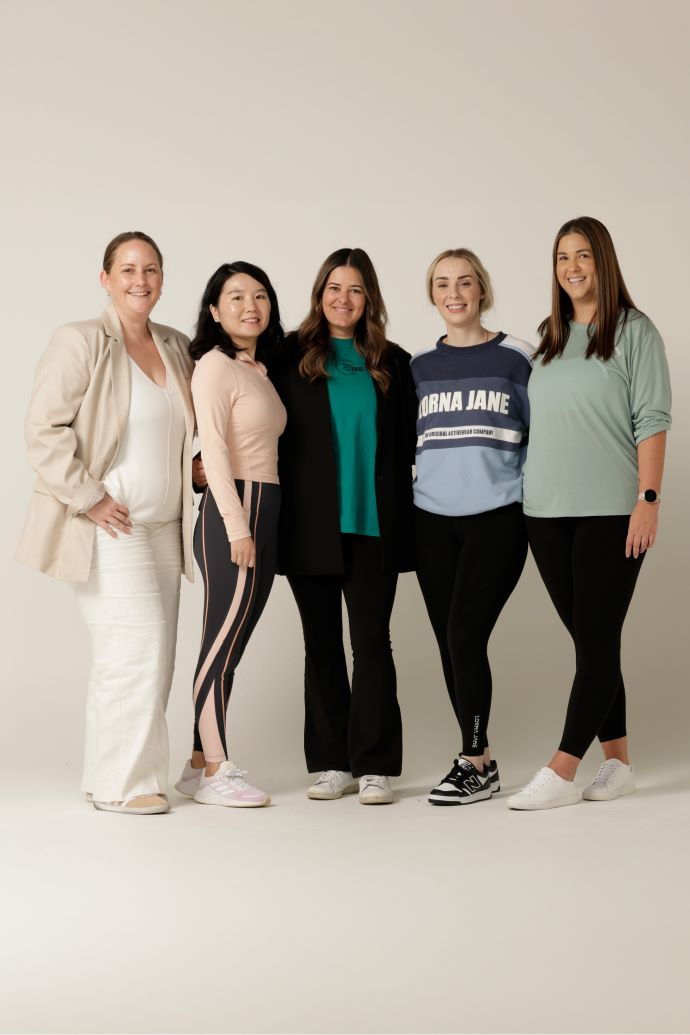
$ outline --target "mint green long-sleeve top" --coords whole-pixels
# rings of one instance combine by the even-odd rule
[[[587,325],[570,322],[570,334],[562,355],[545,365],[537,359],[528,388],[531,417],[527,457],[524,469],[524,512],[531,517],[550,517],[630,514],[638,501],[638,444],[645,439],[670,428],[671,388],[663,341],[653,323],[643,314],[633,310],[617,332],[615,352],[609,361],[585,357],[588,341]]]

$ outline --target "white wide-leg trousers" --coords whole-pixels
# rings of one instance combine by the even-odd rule
[[[168,739],[165,714],[174,668],[182,557],[180,520],[171,522],[133,524],[131,536],[121,534],[114,540],[98,527],[89,582],[75,586],[78,603],[90,633],[92,654],[86,710],[86,739],[82,789],[99,801],[124,801],[138,795],[166,793],[168,774]]]

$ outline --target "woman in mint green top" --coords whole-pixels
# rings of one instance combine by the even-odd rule
[[[288,336],[282,364],[271,374],[288,413],[287,429],[279,444],[279,472],[282,494],[279,545],[279,569],[287,575],[300,612],[305,642],[305,752],[308,771],[321,773],[306,793],[313,799],[334,799],[358,789],[362,804],[385,804],[394,800],[389,778],[400,774],[402,762],[402,731],[389,629],[398,573],[414,568],[412,466],[414,462],[416,397],[410,370],[410,355],[385,338],[386,313],[374,267],[362,249],[339,249],[324,261],[313,286],[310,311],[297,332]],[[343,601],[347,609],[353,662],[351,682],[346,661],[342,619]]]
[[[548,592],[575,645],[576,667],[562,739],[554,756],[508,804],[512,808],[530,810],[574,804],[582,800],[608,800],[634,791],[634,777],[628,753],[625,688],[621,671],[620,648],[622,629],[643,559],[656,540],[666,435],[670,425],[671,386],[662,339],[650,319],[636,308],[625,286],[610,234],[596,218],[581,217],[564,225],[557,234],[553,254],[552,313],[539,328],[542,338],[529,386],[531,416],[530,439],[524,473],[524,509],[531,549]],[[595,737],[599,737],[605,758],[594,781],[580,793],[573,784],[578,765]]]

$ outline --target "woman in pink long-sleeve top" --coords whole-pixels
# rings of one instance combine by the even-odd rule
[[[191,384],[207,483],[194,536],[194,553],[205,583],[205,602],[201,649],[194,682],[195,725],[193,753],[176,788],[203,804],[252,807],[268,804],[269,795],[245,781],[246,773],[229,760],[226,733],[226,712],[235,670],[267,601],[275,575],[277,555],[277,527],[280,504],[277,464],[278,439],[285,427],[286,413],[261,361],[280,345],[283,336],[276,294],[265,272],[249,263],[237,262],[221,266],[212,276],[204,292],[195,336],[189,348],[196,365]]]

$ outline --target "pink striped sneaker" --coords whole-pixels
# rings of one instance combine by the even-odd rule
[[[248,772],[239,769],[230,761],[224,761],[220,766],[217,772],[211,777],[201,776],[199,787],[194,795],[194,799],[197,803],[230,807],[259,807],[269,804],[270,798],[267,793],[250,785],[244,778]]]

